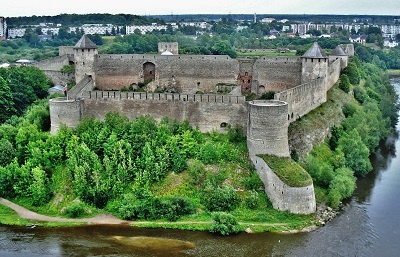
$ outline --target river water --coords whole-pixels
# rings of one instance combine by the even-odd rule
[[[134,228],[127,226],[89,226],[70,228],[32,228],[8,226],[0,226],[0,257],[61,256],[219,256],[334,256],[400,256],[400,142],[398,134],[400,127],[398,124],[396,131],[384,142],[380,146],[371,158],[374,169],[367,177],[359,180],[353,197],[344,204],[344,211],[330,223],[312,232],[287,235],[270,233],[250,234],[242,233],[238,235],[226,237],[214,235],[207,232],[196,232],[161,229],[148,229]],[[391,79],[396,88],[400,88],[400,78]]]

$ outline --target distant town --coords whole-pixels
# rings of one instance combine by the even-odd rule
[[[41,22],[37,24],[18,24],[16,25],[11,22],[7,24],[7,17],[0,17],[0,40],[11,40],[24,37],[27,31],[34,30],[38,35],[40,40],[48,40],[60,33],[74,33],[79,32],[90,35],[118,35],[141,34],[164,31],[190,31],[194,37],[207,33],[212,35],[215,30],[215,25],[221,18],[216,20],[208,19],[194,20],[195,17],[202,18],[204,16],[195,16],[189,21],[180,19],[179,14],[174,21],[169,16],[167,22],[161,19],[157,19],[158,22],[152,22],[149,20],[148,24],[118,24],[106,24],[96,23],[67,26],[61,23]],[[387,18],[385,22],[380,21],[379,24],[373,19],[363,18],[354,18],[349,22],[336,21],[324,22],[318,22],[312,21],[312,15],[309,21],[304,20],[300,21],[293,19],[278,19],[262,15],[254,15],[253,19],[243,20],[234,20],[234,30],[241,31],[246,29],[253,23],[268,24],[269,31],[265,31],[263,35],[264,39],[273,39],[280,36],[308,38],[313,37],[335,37],[338,31],[345,30],[349,32],[349,41],[353,43],[360,43],[365,44],[367,39],[364,33],[365,30],[372,27],[380,30],[384,39],[383,46],[391,48],[397,46],[399,42],[400,26],[399,21],[396,17]]]

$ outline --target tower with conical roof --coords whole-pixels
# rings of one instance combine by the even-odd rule
[[[339,45],[331,52],[330,57],[330,61],[333,62],[338,59],[340,59],[341,65],[340,64],[342,70],[343,69],[346,67],[347,67],[348,61],[348,56],[344,50],[343,50],[342,46]]]
[[[98,53],[97,49],[97,45],[91,41],[85,33],[81,38],[74,47],[75,67],[75,75],[76,83],[78,83],[87,75],[92,76],[93,81],[95,76],[94,67],[94,63],[95,57]]]
[[[328,57],[324,51],[316,41],[307,51],[302,57],[302,75],[301,82],[302,84],[307,83],[314,80],[318,78],[322,78],[327,76],[329,61]]]

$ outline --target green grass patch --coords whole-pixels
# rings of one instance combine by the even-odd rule
[[[400,70],[399,70],[390,69],[386,71],[389,76],[400,76]]]
[[[312,179],[310,175],[298,164],[288,157],[280,157],[269,155],[257,155],[261,157],[274,172],[283,182],[292,187],[299,187],[308,186],[312,184]]]

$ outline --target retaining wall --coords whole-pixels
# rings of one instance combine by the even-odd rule
[[[303,214],[310,214],[316,212],[316,203],[315,198],[314,189],[313,185],[302,187],[291,187],[285,184],[270,168],[263,159],[255,155],[252,159],[258,173],[265,186],[265,191],[273,205],[274,208],[283,211],[288,211],[292,213]]]

